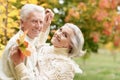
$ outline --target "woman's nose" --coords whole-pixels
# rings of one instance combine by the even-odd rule
[[[61,36],[61,32],[57,32],[57,35],[60,39]]]

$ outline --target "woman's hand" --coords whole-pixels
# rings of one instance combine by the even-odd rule
[[[54,14],[50,9],[46,9],[45,14],[44,24],[43,27],[42,31],[45,32],[50,25],[52,21],[53,17],[54,19]]]
[[[11,59],[15,65],[15,66],[21,63],[22,62],[24,62],[25,58],[25,56],[23,55],[18,47],[19,46],[13,46],[10,50],[10,57]]]

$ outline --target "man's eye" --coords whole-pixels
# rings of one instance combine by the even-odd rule
[[[39,21],[39,23],[43,23],[43,21]]]
[[[36,21],[34,20],[30,21],[34,23]]]
[[[37,21],[36,20],[32,20],[32,23],[37,23]]]

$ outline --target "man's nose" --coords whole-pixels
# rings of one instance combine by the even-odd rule
[[[36,28],[39,29],[43,28],[42,27],[42,24],[38,21],[37,22]]]

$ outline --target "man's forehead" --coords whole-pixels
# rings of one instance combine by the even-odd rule
[[[41,14],[33,12],[29,13],[29,14],[27,18],[30,19],[44,19],[44,14],[41,13]]]

